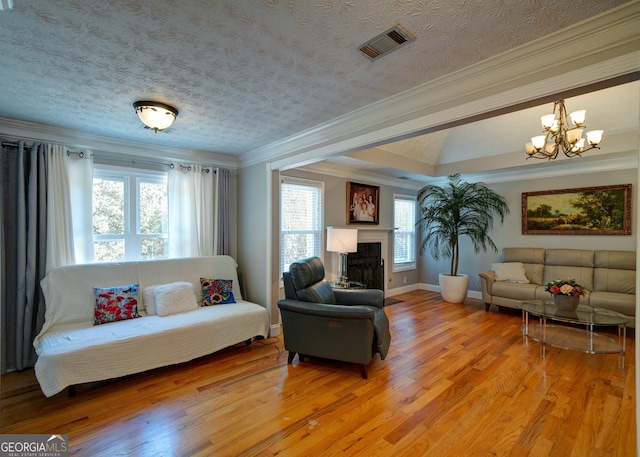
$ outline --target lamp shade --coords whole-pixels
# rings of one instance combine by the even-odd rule
[[[149,101],[138,101],[133,104],[137,114],[141,121],[148,127],[156,131],[165,129],[172,125],[176,118],[178,113],[178,110],[168,105],[162,103]]]
[[[357,252],[358,230],[356,229],[347,229],[327,228],[327,250],[331,252],[345,253],[350,252]]]

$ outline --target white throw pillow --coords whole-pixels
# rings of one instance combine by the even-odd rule
[[[144,307],[146,311],[147,315],[156,315],[155,294],[155,289],[160,285],[155,285],[153,286],[149,286],[144,288],[142,292],[142,299]]]
[[[159,316],[165,316],[194,310],[198,308],[193,284],[189,282],[177,282],[155,286],[155,300],[156,314]]]
[[[496,281],[500,281],[518,283],[527,283],[531,282],[526,277],[524,265],[520,262],[509,262],[507,263],[495,263],[491,264],[491,270],[495,273]]]

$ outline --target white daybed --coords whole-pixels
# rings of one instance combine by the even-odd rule
[[[35,367],[35,374],[45,396],[49,397],[70,386],[124,376],[164,366],[188,361],[258,336],[267,337],[269,328],[268,315],[265,307],[242,299],[234,259],[227,256],[189,258],[133,262],[92,264],[59,267],[51,270],[41,282],[46,305],[45,324],[33,343],[38,357]],[[150,315],[145,310],[143,292],[148,286],[185,281],[192,283],[198,304],[202,297],[200,278],[234,280],[232,289],[236,303],[222,304],[202,307],[161,317],[156,314]],[[94,306],[96,301],[93,288],[125,285],[138,282],[139,286],[138,310],[141,317],[98,325],[94,325]]]

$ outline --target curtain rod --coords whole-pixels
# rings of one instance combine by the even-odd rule
[[[175,164],[171,162],[167,163],[163,162],[150,161],[133,159],[127,159],[103,155],[97,154],[92,154],[92,157],[102,159],[109,161],[117,161],[130,163],[135,164],[142,164],[158,166],[166,166],[171,169],[175,169]],[[78,155],[80,158],[84,158],[84,152],[67,151],[67,155],[74,154]],[[192,171],[192,165],[186,165],[179,164],[180,170],[185,170]],[[209,173],[211,167],[208,167],[203,170],[207,173]],[[214,169],[214,175],[216,172]]]
[[[96,154],[92,154],[93,157],[106,160],[125,162],[135,164],[142,164],[158,166],[166,166],[171,169],[175,169],[175,164],[171,162],[167,163],[161,162],[121,158],[104,155]],[[82,158],[86,155],[83,151],[77,151],[67,150],[67,155],[75,154]],[[2,141],[0,145],[5,146],[12,146],[16,147],[20,144],[16,142],[10,142]],[[192,171],[192,165],[184,165],[180,164],[180,170]],[[208,173],[213,169],[213,173],[216,174],[215,167],[207,166],[202,170]]]
[[[20,144],[16,142],[12,142],[4,141],[0,143],[1,146],[11,146],[18,147],[19,145]],[[79,155],[81,157],[85,156],[84,155],[84,153],[80,151],[81,152],[71,151],[67,151],[67,155],[69,155],[71,153]]]
[[[131,159],[120,158],[97,154],[92,154],[92,157],[105,160],[114,161],[125,162],[135,164],[142,164],[160,166],[167,166],[172,169],[176,166],[172,163],[168,163],[151,161]],[[70,156],[72,154],[78,155],[82,159],[86,154],[82,151],[77,152],[68,150],[66,155]]]

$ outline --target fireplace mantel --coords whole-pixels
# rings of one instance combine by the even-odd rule
[[[358,229],[358,243],[377,242],[381,243],[381,255],[384,260],[384,277],[385,285],[389,285],[389,272],[392,266],[393,253],[389,254],[389,234],[393,232],[395,229],[391,227],[369,226],[363,226],[356,224],[344,226],[328,226],[325,228]],[[333,271],[337,271],[337,265],[333,260],[331,263]],[[387,287],[385,287],[385,297],[387,292]],[[335,274],[331,273],[331,277]]]
[[[378,231],[391,232],[397,229],[390,227],[368,226],[359,225],[353,224],[355,225],[339,226],[328,226],[325,228],[348,229],[356,229],[360,231]]]

